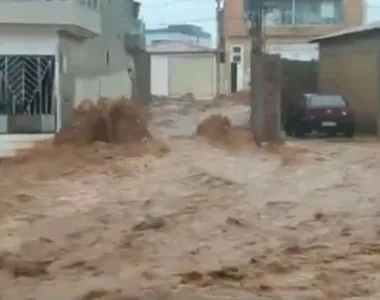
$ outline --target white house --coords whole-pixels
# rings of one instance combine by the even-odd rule
[[[0,133],[30,133],[55,132],[61,127],[78,101],[88,98],[109,97],[124,95],[129,97],[132,92],[131,74],[134,69],[133,59],[125,47],[125,39],[131,31],[135,35],[143,32],[143,26],[137,15],[139,4],[132,0],[49,0],[0,0]]]

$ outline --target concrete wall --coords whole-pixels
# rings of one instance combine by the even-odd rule
[[[375,35],[363,36],[360,38],[344,38],[331,42],[320,44],[319,81],[319,91],[329,93],[339,93],[345,96],[353,109],[356,120],[358,131],[373,134],[377,132],[380,94],[379,93],[380,67],[379,63],[380,47],[380,43],[379,34]]]
[[[104,1],[100,1],[99,11],[101,15],[102,34],[98,37],[83,41],[77,40],[61,33],[60,38],[63,54],[67,60],[67,72],[77,74],[80,76],[91,76],[114,73],[134,67],[132,57],[125,51],[123,38],[128,26],[127,18],[125,8],[125,1],[119,0],[113,0],[112,2]]]
[[[56,55],[57,51],[57,46],[58,40],[56,32],[53,28],[48,28],[44,26],[27,27],[25,26],[16,27],[11,25],[7,26],[4,25],[0,27],[0,55],[18,54],[23,55],[39,54],[44,55]]]
[[[137,102],[141,105],[148,105],[152,102],[151,85],[151,56],[148,52],[141,50],[137,50],[131,55],[133,56],[135,69],[131,76],[132,82],[132,99]]]
[[[60,94],[62,99],[61,106],[61,122],[64,123],[70,115],[73,108],[80,101],[84,99],[96,99],[99,97],[113,97],[124,95],[131,98],[132,92],[132,86],[130,78],[128,75],[128,69],[135,69],[132,56],[124,49],[124,35],[128,28],[131,18],[127,14],[132,12],[132,0],[113,0],[112,2],[104,1],[99,1],[99,10],[101,17],[102,34],[97,37],[83,41],[68,35],[63,32],[59,32],[59,50],[61,66],[60,69]]]
[[[267,53],[280,55],[282,58],[291,59],[297,59],[303,61],[308,61],[318,58],[318,45],[295,40],[291,43],[288,41],[281,40],[277,41],[272,40],[272,44],[269,40],[266,44]],[[224,66],[224,70],[226,81],[227,90],[230,90],[230,64],[232,61],[232,57],[233,53],[232,50],[234,46],[239,46],[243,49],[241,65],[243,78],[241,79],[243,88],[248,88],[250,79],[250,53],[251,45],[249,40],[244,38],[231,38],[226,41],[225,48],[226,63]]]
[[[129,98],[131,98],[132,84],[128,71],[121,71],[106,75],[91,77],[82,77],[78,76],[75,80],[75,87],[76,93],[73,106],[77,106],[82,100],[87,99],[112,98],[116,98],[122,96]]]

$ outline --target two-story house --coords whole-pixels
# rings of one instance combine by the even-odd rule
[[[132,91],[131,73],[135,67],[130,53],[131,41],[139,47],[143,47],[143,24],[138,18],[139,3],[130,0],[0,0],[0,133],[51,132],[59,130],[79,100],[122,95],[130,96]],[[140,34],[142,43],[136,38]]]
[[[316,45],[307,43],[312,38],[362,24],[365,17],[365,0],[264,0],[263,16],[265,51],[269,53],[278,54],[285,58],[300,60],[318,59],[318,50]],[[247,19],[249,15],[244,9],[244,0],[225,0],[221,18],[223,31],[221,37],[221,44],[225,51],[226,70],[225,71],[226,85],[231,92],[248,86],[250,73],[250,42]]]

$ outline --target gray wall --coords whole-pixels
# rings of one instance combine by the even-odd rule
[[[338,93],[345,96],[353,110],[356,121],[357,131],[372,134],[379,133],[379,123],[380,79],[380,37],[379,33],[369,35],[365,34],[345,38],[344,37],[327,42],[320,43],[320,58],[318,72],[318,79],[319,91],[327,93]]]
[[[111,1],[100,1],[99,6],[101,17],[102,34],[98,37],[84,41],[76,40],[71,37],[60,35],[60,49],[67,58],[67,72],[76,74],[82,76],[104,75],[116,72],[130,68],[133,68],[133,61],[131,57],[124,49],[124,34],[128,28],[128,20],[132,20],[132,15],[128,19],[128,14],[131,10],[128,5],[132,6],[132,0],[113,0]],[[108,52],[109,62],[107,62],[107,54]]]
[[[101,16],[101,20],[102,34],[98,37],[83,41],[62,32],[59,35],[59,51],[61,55],[60,61],[63,66],[60,71],[60,86],[62,121],[63,125],[72,111],[74,106],[76,76],[88,77],[112,74],[131,68],[134,69],[134,62],[131,54],[127,53],[124,47],[124,35],[128,28],[133,25],[132,8],[133,0],[118,0],[106,1],[104,0],[99,3],[99,9]]]
[[[135,70],[132,83],[133,86],[132,91],[132,96],[133,100],[143,105],[148,105],[152,102],[151,87],[151,54],[145,51],[137,51],[132,54],[136,70]]]

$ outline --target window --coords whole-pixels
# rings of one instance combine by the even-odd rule
[[[109,65],[110,63],[110,55],[108,50],[106,53],[106,64]]]
[[[339,24],[344,21],[344,7],[343,0],[269,0],[265,3],[263,20],[266,26],[275,26],[298,25],[304,26],[308,25]]]
[[[293,2],[298,0],[273,0],[265,2],[263,21],[266,26],[277,26],[288,25],[292,24],[293,16]]]
[[[242,51],[242,50],[241,46],[233,46],[232,48],[232,52],[235,53],[239,53],[239,55]]]
[[[233,55],[232,61],[235,63],[241,63],[241,55]]]
[[[60,73],[66,73],[67,71],[67,58],[61,51],[59,54],[59,65]]]
[[[342,96],[336,95],[315,95],[317,96],[312,96],[310,97],[308,102],[308,106],[313,107],[345,107],[346,105],[345,101],[344,101]]]
[[[98,11],[99,9],[99,0],[86,0],[86,6],[90,8],[91,9]]]
[[[219,57],[219,62],[221,63],[225,63],[225,52],[220,52],[218,53]]]

